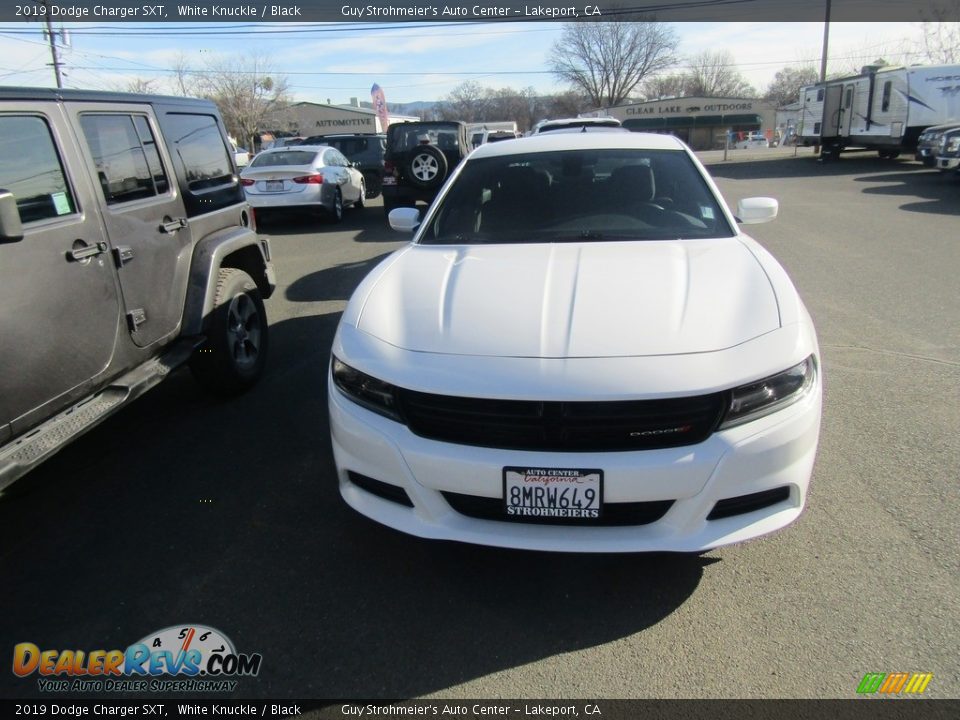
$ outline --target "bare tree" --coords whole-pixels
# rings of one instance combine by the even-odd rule
[[[487,91],[477,81],[466,81],[454,88],[447,96],[440,109],[443,119],[454,120],[460,120],[466,122],[478,122],[490,119],[485,116]]]
[[[956,18],[960,13],[960,0],[953,0],[953,3],[946,3],[942,6],[935,6],[931,13],[934,20],[923,22],[922,26],[923,38],[922,45],[924,54],[929,62],[935,64],[952,64],[960,62],[960,23],[948,21],[950,17]]]
[[[186,56],[182,52],[179,53],[172,66],[173,76],[172,81],[174,95],[175,94],[187,97],[198,94],[197,81],[194,75],[195,71],[190,70]]]
[[[645,80],[641,88],[641,93],[645,100],[651,101],[655,100],[681,97],[687,94],[686,89],[688,82],[688,77],[683,74],[671,74],[667,75],[659,75]]]
[[[635,22],[565,23],[559,40],[552,47],[547,61],[552,72],[576,91],[588,97],[593,107],[607,107],[623,103],[644,79],[666,69],[676,61],[675,55],[679,40],[670,25],[647,19]]]
[[[289,99],[288,82],[284,76],[273,76],[268,58],[260,54],[252,53],[210,63],[202,76],[198,78],[198,87],[202,94],[216,103],[228,129],[237,138],[249,143],[250,150],[255,150],[257,133],[268,128],[264,127],[265,122],[271,114],[285,105]]]
[[[798,101],[800,87],[814,84],[819,81],[819,70],[813,66],[805,66],[803,67],[786,67],[776,72],[775,76],[764,95],[764,99],[774,102],[779,107]]]
[[[704,51],[690,58],[687,67],[687,94],[693,96],[716,97],[753,97],[757,94],[755,90],[736,69],[733,55],[728,50]]]
[[[155,92],[154,84],[156,83],[156,79],[144,79],[138,77],[129,81],[123,86],[122,90],[126,92],[142,94],[149,94]]]

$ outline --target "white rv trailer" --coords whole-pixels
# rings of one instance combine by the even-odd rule
[[[914,152],[920,134],[925,128],[960,118],[960,65],[889,67],[867,66],[860,75],[832,80],[800,88],[799,141],[806,145],[822,144],[824,156],[834,158],[846,147],[876,148],[881,157],[895,158],[900,152]]]

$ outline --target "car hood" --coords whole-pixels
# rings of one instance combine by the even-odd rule
[[[385,267],[367,294],[357,322],[358,329],[404,350],[446,354],[536,358],[640,356],[707,352],[733,347],[780,327],[777,299],[760,262],[738,237],[706,240],[493,245],[487,246],[409,246]]]

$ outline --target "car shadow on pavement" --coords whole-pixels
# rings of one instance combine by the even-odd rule
[[[906,175],[926,169],[920,164],[906,159],[890,160],[883,160],[877,157],[875,153],[849,153],[841,156],[839,160],[823,162],[816,158],[805,156],[768,160],[704,163],[712,177],[749,180],[769,178],[793,178],[820,177],[830,175],[848,175],[852,173],[875,173],[889,171]]]
[[[384,253],[372,258],[359,262],[346,263],[321,270],[299,278],[286,288],[285,299],[294,302],[307,302],[341,300],[348,300],[363,278],[378,264],[392,253]]]
[[[960,176],[954,173],[942,173],[936,170],[925,169],[925,172],[906,175],[899,173],[892,173],[880,175],[869,175],[855,178],[855,182],[877,184],[873,187],[864,187],[863,192],[869,194],[896,196],[902,196],[912,201],[899,205],[899,209],[914,212],[947,215],[960,215]],[[918,196],[923,199],[917,201]]]
[[[643,631],[674,613],[696,590],[712,558],[692,555],[590,555],[520,552],[421,540],[381,527],[350,510],[339,496],[330,443],[326,400],[329,351],[340,313],[287,319],[271,326],[271,352],[266,375],[248,394],[229,400],[217,400],[198,391],[187,372],[180,372],[61,452],[24,479],[33,489],[0,504],[0,573],[10,590],[0,600],[0,635],[14,642],[33,642],[45,648],[122,649],[156,630],[179,624],[205,624],[226,633],[240,653],[262,653],[263,667],[256,678],[240,678],[234,698],[403,698],[437,692],[474,679],[562,654],[613,642]],[[38,697],[36,680],[0,674],[0,694],[7,697]],[[591,697],[590,674],[567,669],[570,696]],[[682,647],[662,648],[664,658],[683,651]]]

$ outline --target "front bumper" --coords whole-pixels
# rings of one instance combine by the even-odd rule
[[[939,170],[947,172],[948,171],[960,169],[960,157],[954,157],[938,156],[936,159],[936,166]]]
[[[329,405],[333,448],[342,498],[355,510],[381,523],[415,536],[521,549],[578,552],[701,551],[746,540],[783,528],[795,520],[803,511],[818,442],[821,406],[821,381],[818,373],[816,386],[801,401],[769,416],[716,433],[698,445],[667,449],[624,452],[532,452],[457,445],[418,437],[405,426],[364,409],[339,393],[329,376]],[[560,468],[598,468],[604,471],[604,503],[673,503],[660,519],[639,526],[556,526],[473,518],[455,511],[442,493],[456,493],[477,498],[502,499],[502,473],[505,466]],[[785,497],[768,506],[715,520],[707,519],[719,501],[784,488]],[[369,478],[405,492],[409,505],[363,489],[350,476]]]

